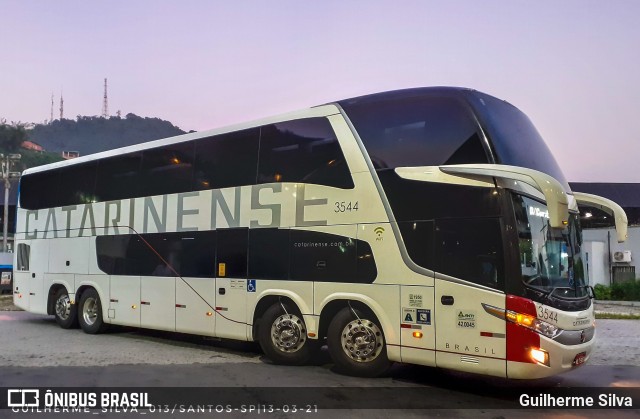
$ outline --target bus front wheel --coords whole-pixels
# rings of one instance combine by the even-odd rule
[[[267,357],[277,364],[288,365],[301,365],[307,363],[310,359],[313,353],[313,346],[315,342],[311,341],[307,338],[307,330],[302,316],[296,308],[289,304],[283,303],[276,303],[269,307],[264,313],[261,318],[258,332],[259,342],[262,349]]]
[[[391,364],[388,359],[383,332],[373,314],[360,311],[349,307],[339,311],[330,323],[327,336],[328,349],[338,371],[349,375],[365,377],[373,377],[380,376],[388,370]]]
[[[77,313],[77,305],[73,304],[71,301],[67,291],[65,288],[60,288],[56,293],[55,297],[54,308],[55,319],[58,325],[64,329],[76,328],[78,324]]]
[[[108,325],[102,321],[103,319],[101,303],[98,293],[95,289],[87,289],[82,295],[80,299],[79,309],[79,322],[82,329],[85,333],[92,334],[96,334],[104,332]]]

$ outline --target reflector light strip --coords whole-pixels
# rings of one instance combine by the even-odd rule
[[[401,324],[401,328],[408,329],[415,329],[422,330],[422,326],[421,325],[405,324]]]
[[[507,335],[502,333],[484,332],[480,332],[480,335],[484,337],[490,337],[501,338],[505,338],[506,336]]]

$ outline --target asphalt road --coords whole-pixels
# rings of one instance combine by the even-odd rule
[[[431,368],[397,364],[385,378],[369,379],[342,376],[334,372],[326,350],[315,361],[313,366],[287,367],[272,365],[265,359],[256,345],[215,341],[191,336],[124,328],[119,328],[104,335],[90,336],[79,330],[61,330],[52,318],[23,312],[0,312],[0,378],[0,387],[142,387],[146,388],[177,387],[218,388],[217,395],[250,404],[261,403],[274,398],[281,402],[319,404],[319,412],[274,412],[268,417],[335,416],[336,412],[323,407],[344,409],[348,407],[371,408],[367,410],[339,411],[354,417],[374,418],[400,415],[404,418],[429,416],[450,417],[513,417],[549,415],[567,416],[570,412],[549,410],[535,411],[512,410],[511,393],[521,391],[537,393],[552,389],[603,387],[640,387],[640,320],[598,320],[598,346],[589,364],[566,374],[542,380],[518,382],[439,370]],[[205,414],[155,411],[151,417],[209,417],[213,416],[246,417],[249,413],[238,412]],[[80,413],[69,416],[62,413],[19,413],[3,410],[0,417],[89,417]],[[578,416],[611,417],[611,413],[604,410],[580,410]],[[140,417],[141,413],[97,412],[99,417]],[[640,411],[615,411],[615,417],[640,417]],[[185,389],[184,394],[197,393],[198,389]]]

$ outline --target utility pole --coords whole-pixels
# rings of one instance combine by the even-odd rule
[[[52,92],[51,97],[51,112],[50,119],[49,123],[52,123],[54,118],[54,96]]]
[[[4,180],[4,185],[5,189],[4,194],[4,205],[3,228],[3,252],[7,252],[8,228],[8,219],[9,211],[8,207],[10,184],[10,179],[15,178],[19,178],[21,174],[20,172],[11,172],[12,164],[21,159],[21,154],[0,154],[2,180]]]

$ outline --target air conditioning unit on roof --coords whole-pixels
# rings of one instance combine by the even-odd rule
[[[632,257],[631,252],[630,250],[626,250],[622,251],[616,251],[612,253],[612,262],[617,263],[628,263],[632,261]]]

